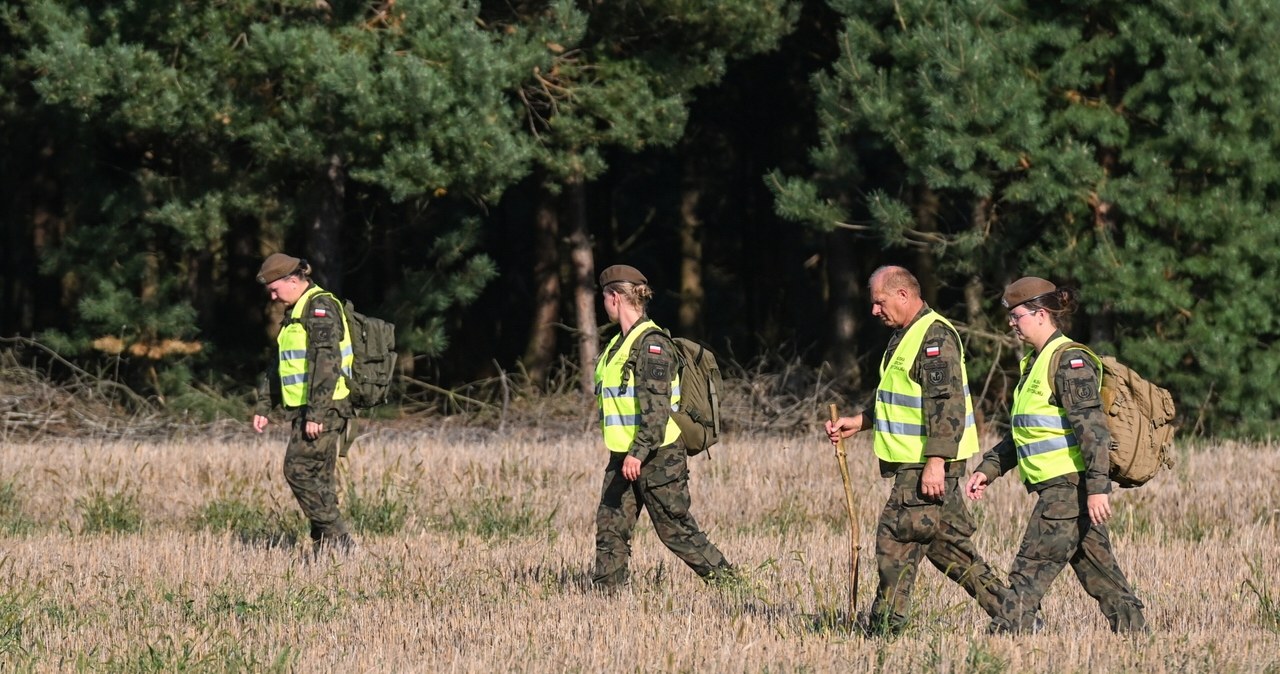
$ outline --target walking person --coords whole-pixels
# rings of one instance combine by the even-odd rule
[[[922,300],[918,280],[904,268],[889,265],[876,270],[869,279],[873,314],[894,331],[881,361],[879,382],[873,406],[857,415],[826,422],[826,431],[832,443],[863,430],[874,428],[873,447],[883,476],[894,481],[876,529],[876,558],[879,580],[866,628],[873,634],[898,634],[908,623],[910,597],[922,556],[972,596],[989,616],[1000,617],[1009,598],[1009,588],[999,580],[970,540],[975,528],[960,490],[966,459],[978,452],[978,442],[961,341],[955,327]]]
[[[1134,595],[1112,551],[1105,522],[1111,518],[1109,463],[1110,434],[1100,399],[1102,363],[1092,351],[1062,335],[1077,304],[1075,293],[1038,277],[1024,277],[1007,286],[1002,298],[1014,333],[1033,349],[1020,362],[1021,377],[1013,395],[1010,435],[986,453],[965,487],[971,499],[980,500],[991,482],[1016,466],[1028,491],[1039,496],[1009,575],[1014,601],[1006,608],[1007,623],[992,622],[993,631],[1034,631],[1041,599],[1065,565],[1070,564],[1085,592],[1095,599],[1114,632],[1146,631],[1142,602]]]
[[[255,431],[261,433],[269,423],[268,415],[276,404],[282,405],[293,426],[283,462],[283,473],[309,523],[315,553],[326,549],[347,552],[355,546],[339,511],[335,471],[338,454],[344,454],[353,422],[348,385],[353,359],[351,339],[340,301],[311,281],[311,266],[304,260],[278,252],[266,258],[257,276],[273,300],[285,305],[285,317],[277,338],[277,359],[260,382],[252,424]]]
[[[610,590],[628,583],[631,538],[641,508],[647,510],[657,535],[667,547],[704,580],[734,578],[733,568],[702,532],[691,513],[686,450],[678,428],[670,413],[680,401],[680,381],[673,341],[645,313],[653,294],[645,276],[632,266],[616,265],[604,269],[599,278],[604,307],[610,320],[619,324],[621,331],[612,338],[597,361],[594,378],[604,443],[609,452],[596,519],[596,553],[592,581],[598,589]]]

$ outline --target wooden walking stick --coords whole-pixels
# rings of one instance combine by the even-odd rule
[[[851,486],[844,443],[842,437],[837,440],[836,447],[836,454],[843,482],[846,508],[850,523],[851,542],[850,553],[850,565],[851,583],[849,593],[849,620],[856,625],[857,617],[857,595],[859,580],[860,535],[857,520],[855,516],[853,492]],[[839,418],[836,405],[830,403],[830,416],[833,424],[838,422]]]

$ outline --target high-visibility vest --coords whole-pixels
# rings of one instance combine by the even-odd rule
[[[955,334],[959,345],[959,336],[954,327],[946,318],[933,311],[929,311],[910,326],[890,359],[887,352],[882,360],[874,410],[875,421],[873,447],[876,455],[883,461],[895,463],[925,463],[924,451],[927,440],[922,385],[911,378],[910,374],[920,352],[926,332],[933,323],[940,322]],[[960,344],[961,354],[960,363],[966,418],[956,457],[948,461],[962,461],[975,454],[979,448],[976,424],[964,360],[963,348]]]
[[[341,373],[333,395],[335,401],[347,398],[350,392],[346,380],[351,376],[354,358],[351,336],[346,317],[341,304],[333,295],[313,284],[292,307],[290,318],[282,328],[277,338],[279,359],[278,364],[283,405],[288,408],[302,407],[307,404],[309,391],[309,369],[307,359],[308,335],[302,320],[308,303],[317,295],[324,294],[334,298],[343,326],[343,335],[339,343],[341,358]]]
[[[1012,436],[1017,450],[1019,473],[1026,484],[1036,484],[1055,477],[1085,471],[1085,465],[1078,440],[1067,416],[1066,409],[1050,402],[1053,390],[1049,369],[1053,354],[1071,343],[1070,338],[1060,335],[1043,348],[1027,373],[1027,365],[1033,354],[1028,353],[1021,361],[1020,370],[1024,378],[1021,384],[1015,389],[1012,410]],[[1090,356],[1101,374],[1103,366],[1097,356],[1087,349],[1082,349]]]
[[[632,327],[615,353],[614,346],[622,337],[621,332],[612,338],[597,361],[594,378],[603,437],[606,447],[612,452],[625,453],[629,451],[637,433],[640,416],[638,398],[636,394],[635,373],[625,366],[635,343],[645,333],[659,328],[648,319]],[[672,411],[678,410],[680,396],[680,382],[678,369],[673,366],[670,402]],[[679,438],[680,432],[674,420],[669,417],[666,423],[662,446],[670,445]]]

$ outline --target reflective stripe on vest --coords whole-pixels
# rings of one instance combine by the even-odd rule
[[[1019,364],[1025,380],[1015,389],[1012,413],[1012,435],[1017,450],[1019,473],[1026,484],[1036,484],[1055,477],[1085,471],[1085,466],[1078,440],[1063,408],[1050,402],[1053,392],[1049,368],[1054,353],[1071,343],[1070,339],[1061,335],[1046,345],[1027,373],[1027,364],[1031,357],[1029,352]],[[1084,349],[1095,363],[1101,376],[1102,362],[1091,351]]]
[[[961,351],[960,363],[966,414],[965,426],[954,461],[961,461],[975,454],[979,447],[976,424],[964,360],[963,347],[954,326],[944,317],[931,310],[909,327],[890,360],[887,353],[882,360],[874,410],[875,424],[873,445],[876,455],[883,461],[895,463],[923,463],[925,446],[927,442],[922,385],[912,380],[910,373],[920,352],[924,336],[931,325],[936,322],[944,325],[955,334]]]
[[[343,324],[343,336],[339,343],[342,375],[336,384],[333,400],[342,400],[349,396],[347,380],[351,375],[354,358],[350,332],[344,310],[336,297],[313,284],[292,307],[289,319],[282,328],[277,338],[279,359],[278,365],[283,406],[290,408],[302,407],[307,404],[309,392],[309,369],[306,356],[308,343],[308,335],[302,320],[304,312],[310,301],[322,293],[334,299]]]
[[[621,332],[612,338],[597,361],[594,377],[603,436],[606,447],[612,452],[625,453],[629,451],[638,431],[640,418],[638,399],[634,382],[636,376],[625,367],[633,346],[644,333],[659,328],[652,321],[646,320],[633,326],[617,351],[613,352],[614,345],[622,338]],[[669,417],[666,423],[662,446],[670,445],[679,438],[679,429],[674,420]],[[677,411],[680,398],[680,381],[678,370],[672,372],[671,409]]]

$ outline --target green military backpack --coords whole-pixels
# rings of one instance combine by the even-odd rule
[[[344,311],[350,331],[354,358],[352,376],[349,381],[353,406],[359,409],[367,409],[386,403],[394,376],[397,353],[395,349],[395,327],[392,323],[356,312],[352,301],[345,301]]]
[[[721,431],[720,394],[722,378],[715,355],[703,345],[688,338],[672,338],[677,358],[681,383],[681,398],[678,409],[671,416],[679,428],[686,447],[686,453],[691,456],[702,453],[718,442]]]
[[[671,336],[665,329],[657,330],[673,343],[681,385],[681,397],[678,408],[669,415],[678,427],[688,455],[692,456],[702,453],[718,442],[721,431],[720,396],[722,378],[715,355],[705,346],[693,340]],[[643,339],[637,340],[629,356],[628,368],[634,368]]]
[[[1099,356],[1103,367],[1100,398],[1112,439],[1110,449],[1110,478],[1120,486],[1128,488],[1142,486],[1166,467],[1172,468],[1174,464],[1172,453],[1176,411],[1171,392],[1145,379],[1132,369],[1109,356]],[[1073,342],[1056,351],[1051,362],[1051,372],[1056,372],[1062,353],[1071,348],[1087,348],[1082,344]]]

